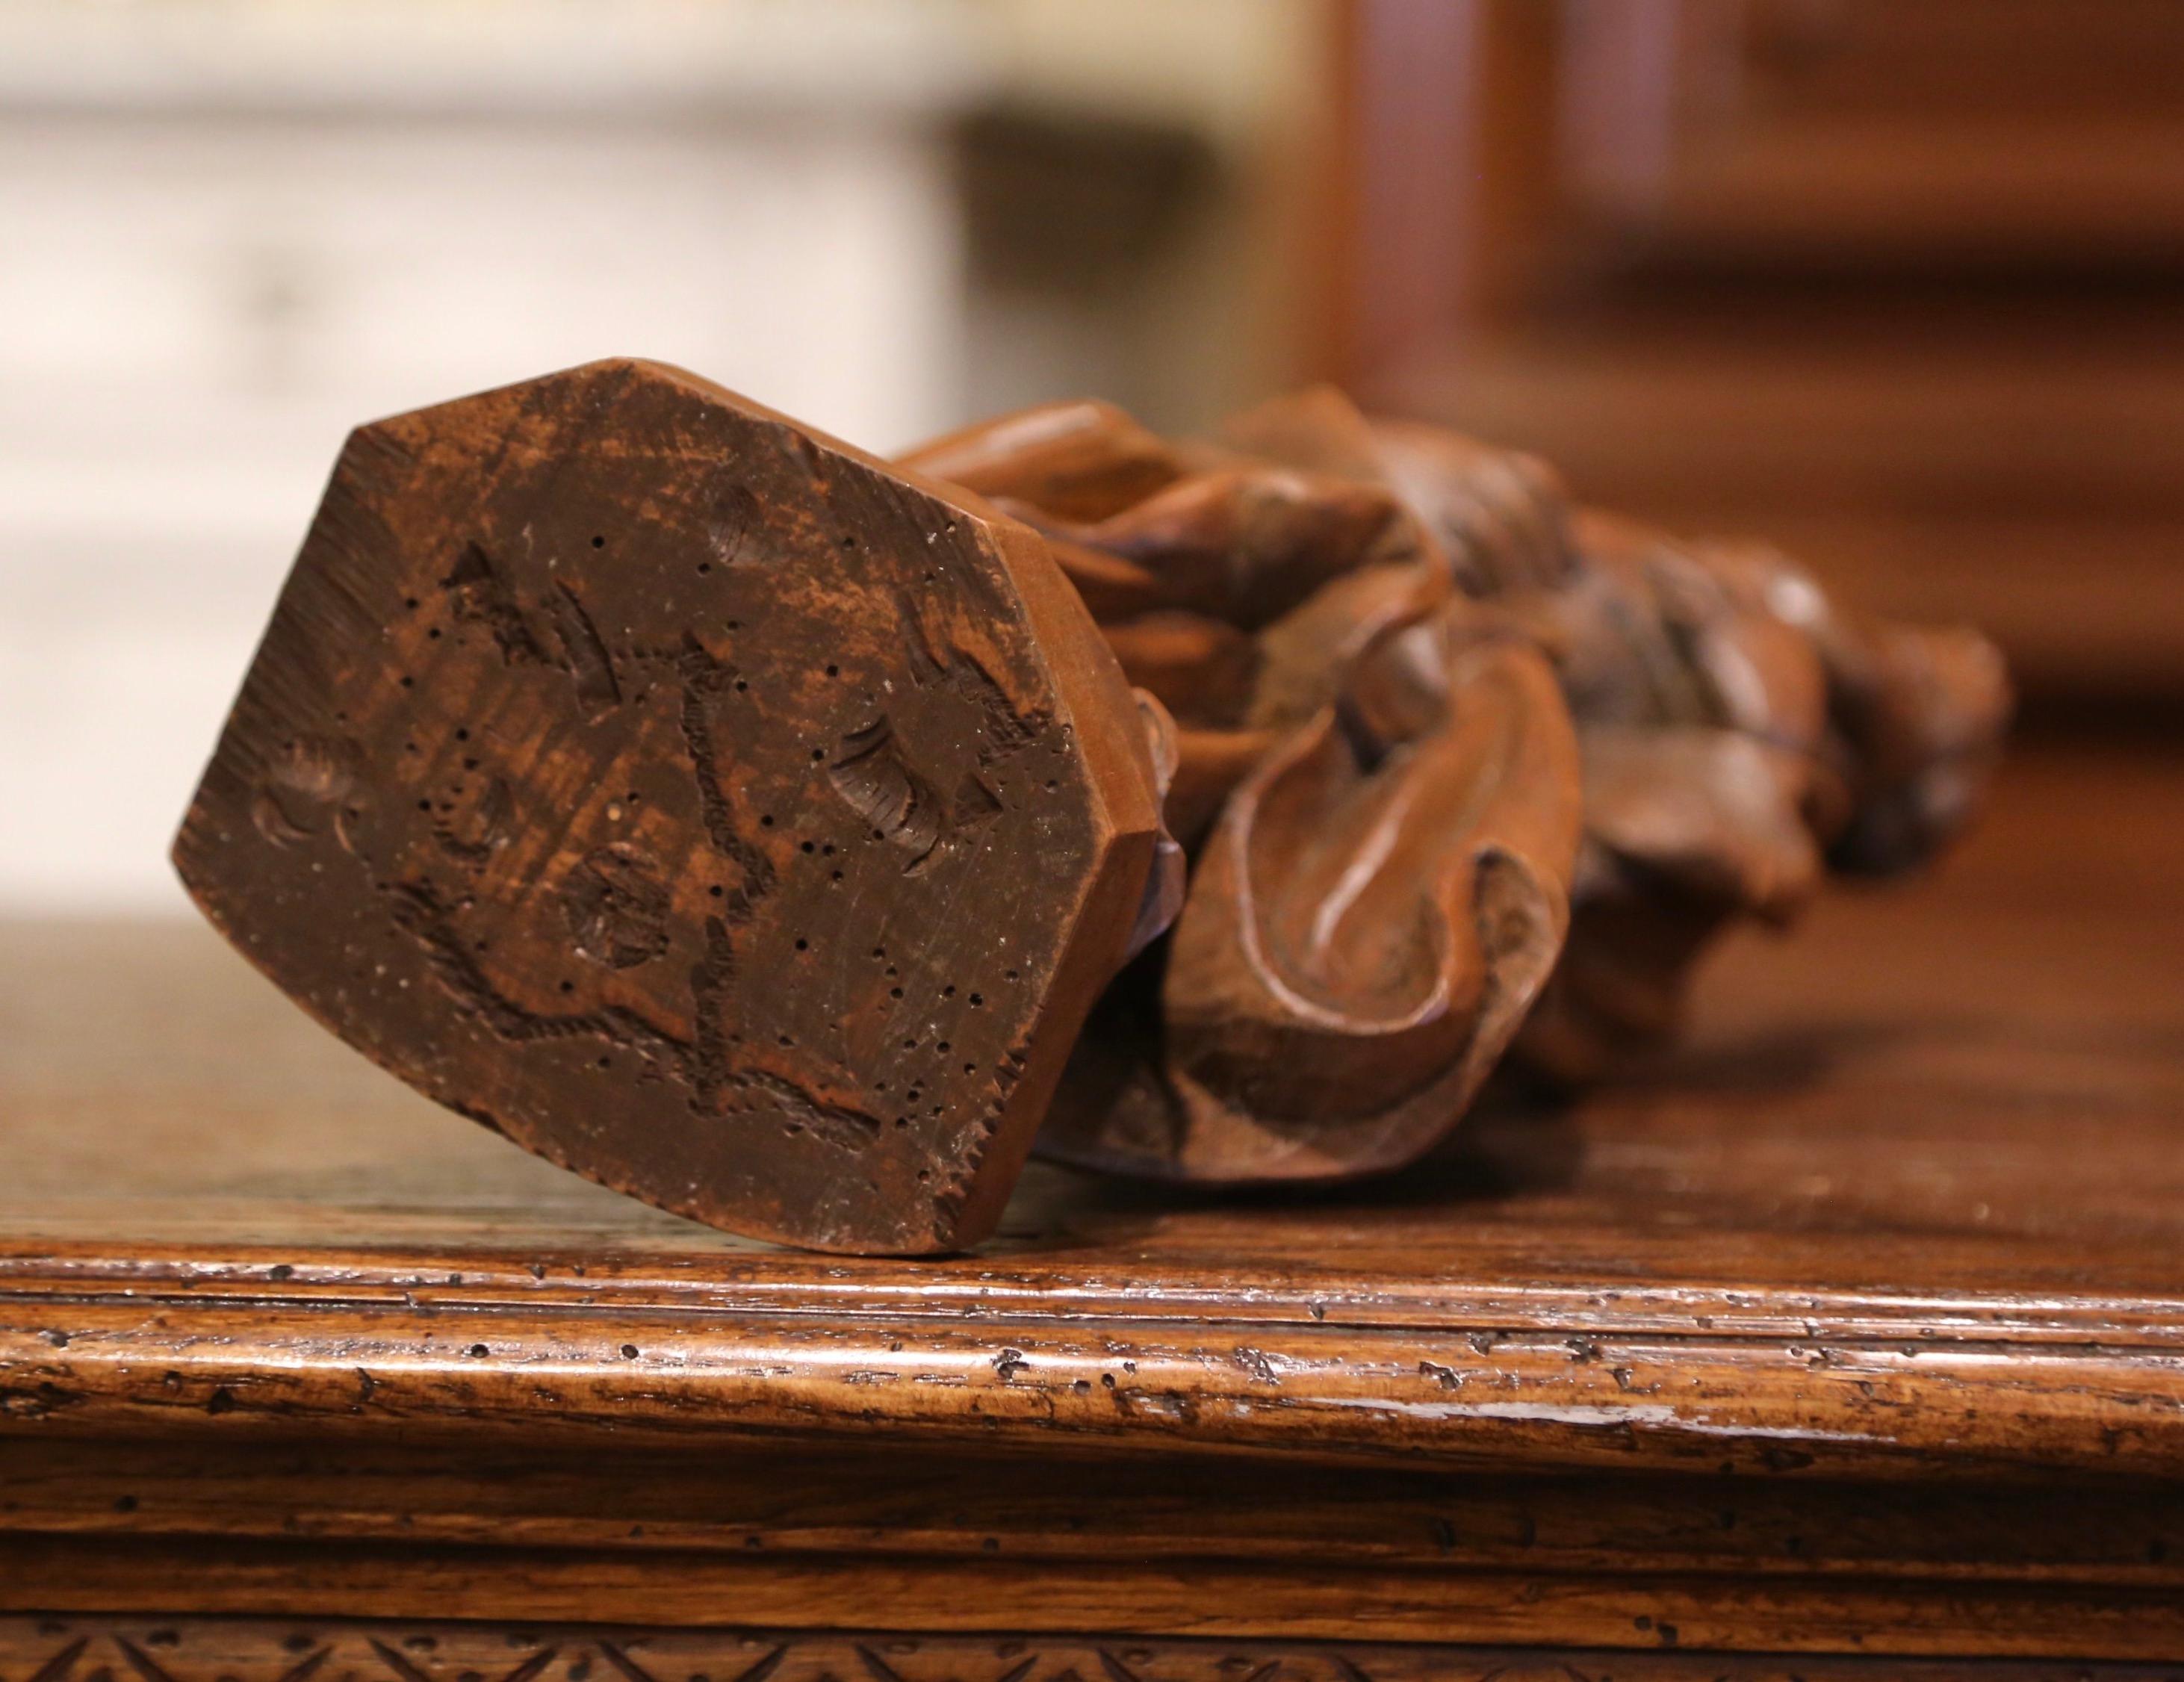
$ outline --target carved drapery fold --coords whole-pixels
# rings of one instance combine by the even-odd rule
[[[1399,1166],[1429,1150],[1457,1122],[1544,983],[1561,945],[1579,835],[1579,751],[1549,664],[1519,622],[1465,594],[1439,542],[1389,486],[1206,446],[1167,446],[1107,405],[1080,403],[1028,413],[928,446],[911,465],[986,494],[1046,535],[1129,676],[1175,715],[1177,769],[1167,797],[1167,827],[1192,850],[1192,880],[1171,936],[1119,977],[1084,1039],[1040,1141],[1048,1152],[1129,1172],[1217,1181],[1331,1178]]]
[[[1173,931],[1112,987],[1077,1055],[1041,1148],[1112,1169],[1212,1181],[1339,1177],[1410,1161],[1446,1134],[1512,1038],[1526,1062],[1563,1078],[1595,1076],[1672,1033],[1691,967],[1714,935],[1738,920],[1789,922],[1830,870],[1888,874],[1927,859],[1964,827],[1996,755],[2009,707],[2005,674],[1983,638],[1858,621],[1786,558],[1758,547],[1688,543],[1573,503],[1546,464],[1429,426],[1367,418],[1337,393],[1318,388],[1234,416],[1215,444],[1171,443],[1104,403],[1050,404],[965,431],[917,451],[911,464],[986,495],[1044,534],[1130,678],[1173,713],[1174,769],[1164,791],[1168,829],[1190,850],[1192,877]]]

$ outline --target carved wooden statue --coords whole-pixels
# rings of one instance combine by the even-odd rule
[[[1882,872],[1915,864],[1957,831],[2000,746],[2008,692],[1992,648],[1974,633],[1861,625],[1838,612],[1808,576],[1772,552],[1689,545],[1606,515],[1572,510],[1554,474],[1536,459],[1415,425],[1370,420],[1324,389],[1270,404],[1231,421],[1222,448],[1169,446],[1106,404],[1059,404],[978,426],[914,454],[913,463],[976,488],[1045,532],[1128,672],[1189,726],[1169,823],[1201,855],[1165,976],[1152,956],[1109,993],[1041,1145],[1095,1165],[1206,1180],[1328,1176],[1409,1158],[1438,1137],[1522,1021],[1519,1055],[1557,1076],[1591,1076],[1671,1029],[1691,964],[1710,936],[1739,916],[1786,921],[1814,890],[1824,866]],[[1413,923],[1419,859],[1318,786],[1317,810],[1257,798],[1268,778],[1296,777],[1279,739],[1346,744],[1352,773],[1393,813],[1418,809],[1400,784],[1424,777],[1449,803],[1430,822],[1435,845],[1487,858],[1485,824],[1515,821],[1529,840],[1517,866],[1483,873],[1456,939]],[[1356,906],[1375,929],[1376,982],[1485,1004],[1441,1016],[1443,1073],[1402,1060],[1357,971],[1314,994]],[[1358,1079],[1330,1052],[1236,1057],[1237,971],[1372,1070]],[[1436,722],[1424,693],[1481,732],[1496,707],[1528,727],[1483,732],[1465,770],[1415,750]],[[1506,677],[1546,663],[1576,725],[1584,820],[1573,866],[1570,755],[1545,719],[1563,707]],[[1422,1131],[1379,1125],[1387,1094],[1421,1095]],[[1455,654],[1485,641],[1505,648],[1499,685]],[[1566,894],[1574,902],[1567,950],[1553,963]]]
[[[1129,1172],[1207,1181],[1333,1178],[1401,1167],[1443,1139],[1506,1048],[1560,1074],[1591,1073],[1668,1028],[1691,958],[1724,922],[1793,911],[1824,866],[1891,870],[1927,854],[1958,827],[2001,736],[2006,686],[1984,642],[1855,623],[1777,555],[1689,545],[1569,507],[1540,463],[1428,429],[1368,420],[1332,393],[1312,393],[1240,416],[1218,445],[1175,444],[1096,403],[1029,410],[883,463],[677,370],[604,363],[370,426],[352,435],[175,849],[178,868],[211,920],[320,1021],[430,1095],[593,1179],[733,1230],[844,1251],[944,1250],[989,1231],[1028,1149]]]

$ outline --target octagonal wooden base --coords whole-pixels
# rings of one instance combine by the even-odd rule
[[[205,913],[270,976],[332,1029],[423,1091],[559,1163],[662,1206],[744,1233],[827,1250],[916,1253],[967,1245],[990,1228],[1091,1001],[1122,958],[1158,829],[1149,757],[1121,672],[1039,541],[974,498],[875,460],[677,370],[606,362],[364,426],[350,437],[176,846],[176,864]]]

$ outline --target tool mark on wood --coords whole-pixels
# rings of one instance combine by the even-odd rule
[[[983,727],[978,757],[980,766],[991,766],[1018,753],[1045,734],[1052,721],[1045,711],[1023,712],[983,664],[966,651],[959,650],[960,658],[949,668],[947,681],[950,688],[979,709]]]
[[[454,616],[460,621],[482,624],[490,629],[505,664],[512,666],[547,663],[547,657],[522,610],[514,588],[478,541],[467,543],[450,572],[439,582],[450,594]]]
[[[895,593],[900,618],[912,633],[906,643],[911,679],[920,685],[939,684],[975,708],[980,720],[978,758],[981,767],[989,767],[1017,754],[1045,733],[1053,720],[1045,710],[1025,710],[976,654],[953,638],[935,631],[931,617],[929,600],[898,584]]]
[[[694,1038],[685,1041],[621,1005],[556,1016],[531,1009],[497,989],[454,932],[451,917],[428,883],[405,883],[390,887],[397,923],[423,945],[437,978],[490,1032],[510,1044],[528,1044],[590,1036],[647,1059],[688,1088],[693,1111],[716,1117],[732,1112],[731,1097],[739,1093],[761,1096],[814,1137],[843,1148],[862,1148],[878,1138],[882,1122],[863,1111],[816,1094],[800,1083],[774,1072],[735,1068],[730,1055],[730,1038],[721,1020],[721,1002],[735,971],[731,932],[720,916],[707,918],[707,955],[692,968]]]
[[[559,1654],[560,1648],[549,1646],[523,1662],[501,1679],[499,1682],[531,1682],[544,1670]],[[602,1651],[608,1649],[613,1644],[602,1642]]]
[[[753,528],[761,522],[762,512],[758,498],[745,485],[732,482],[716,494],[707,521],[707,540],[714,563],[727,567],[747,563],[750,559],[745,553]]]
[[[967,771],[958,785],[951,805],[950,819],[951,829],[957,833],[976,833],[998,819],[1004,810],[1003,803],[991,788],[975,772]]]
[[[306,1682],[320,1670],[332,1656],[333,1648],[320,1645],[281,1674],[276,1682]]]
[[[729,1042],[723,1005],[734,978],[736,964],[732,932],[723,916],[709,916],[705,922],[705,955],[692,966],[689,977],[693,1002],[693,1041],[688,1064],[693,1107],[705,1114],[716,1111],[729,1076]]]
[[[546,603],[554,631],[564,651],[563,664],[575,682],[578,698],[593,722],[621,704],[621,690],[610,656],[582,600],[566,580],[558,580]]]
[[[690,1045],[619,1005],[562,1016],[535,1011],[497,989],[454,930],[452,916],[430,883],[410,881],[385,885],[397,925],[420,944],[438,980],[496,1037],[512,1044],[532,1044],[580,1037],[594,1037],[668,1066],[688,1084]]]
[[[354,741],[337,736],[305,735],[287,740],[268,764],[250,809],[253,824],[267,841],[285,847],[311,838],[322,831],[328,811],[350,798],[359,785],[363,768],[362,751]]]
[[[460,622],[483,624],[491,632],[506,666],[558,665],[569,674],[588,716],[595,721],[620,705],[621,695],[611,657],[582,601],[566,581],[556,579],[542,604],[561,653],[558,661],[550,655],[527,615],[515,585],[478,540],[465,545],[453,569],[438,582],[448,592],[454,615]]]
[[[905,873],[914,872],[933,851],[945,827],[945,814],[932,783],[911,766],[895,738],[891,720],[883,713],[873,722],[842,737],[828,775],[833,788],[877,835],[911,855]]]
[[[432,1679],[398,1650],[384,1641],[373,1638],[368,1643],[376,1654],[403,1682],[432,1682]]]
[[[129,1667],[144,1682],[175,1682],[175,1679],[134,1642],[125,1637],[116,1637],[115,1644]]]
[[[630,1657],[621,1645],[613,1641],[603,1640],[599,1642],[599,1651],[627,1682],[655,1682],[654,1677]]]
[[[683,688],[678,721],[695,781],[704,829],[713,849],[738,866],[744,879],[728,899],[723,913],[734,926],[747,922],[757,903],[772,891],[777,876],[770,859],[738,832],[722,782],[720,764],[709,707],[712,699],[731,688],[737,677],[737,668],[712,656],[692,633],[685,632],[682,647],[673,654],[672,662]]]
[[[512,789],[505,778],[496,775],[479,799],[466,826],[460,827],[449,816],[436,816],[433,825],[434,838],[444,853],[460,864],[474,868],[484,866],[496,851],[507,844],[515,833],[515,805]]]
[[[657,860],[632,843],[614,842],[592,850],[571,870],[561,892],[562,911],[579,954],[615,969],[632,968],[660,956],[667,950],[671,894]]]
[[[735,1679],[733,1682],[766,1682],[779,1667],[789,1651],[788,1646],[784,1644],[772,1649]]]
[[[773,1112],[784,1118],[788,1132],[805,1133],[827,1144],[848,1150],[862,1150],[877,1142],[883,1125],[880,1117],[853,1105],[821,1096],[803,1083],[772,1071],[755,1070],[735,1072],[730,1078],[734,1088],[770,1100]]]

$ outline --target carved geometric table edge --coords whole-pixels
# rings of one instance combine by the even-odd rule
[[[1338,1644],[1142,1637],[1126,1634],[1009,1636],[822,1630],[646,1628],[378,1620],[157,1618],[0,1615],[0,1682],[1948,1682],[1970,1677],[2002,1682],[2176,1682],[2176,1666],[2059,1660],[1909,1659],[1886,1655],[1797,1655],[1351,1641]]]

